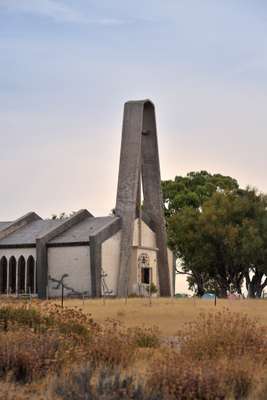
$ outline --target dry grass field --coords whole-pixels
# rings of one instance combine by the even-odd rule
[[[139,298],[121,299],[93,300],[67,299],[62,310],[59,300],[33,301],[1,298],[0,305],[0,400],[119,400],[267,400],[267,300],[218,300],[215,307],[213,300],[153,298],[151,305],[149,299]]]
[[[86,313],[90,313],[96,322],[103,323],[107,318],[117,320],[127,327],[141,326],[146,327],[158,326],[163,336],[175,335],[178,329],[182,328],[184,324],[196,320],[201,313],[217,312],[224,309],[228,309],[233,312],[244,313],[250,317],[256,319],[263,325],[267,325],[267,300],[251,300],[247,299],[241,300],[234,300],[220,299],[216,301],[216,308],[213,300],[206,300],[191,298],[179,299],[157,298],[152,298],[152,304],[150,305],[149,299],[137,298],[129,298],[126,303],[124,299],[108,299],[104,302],[101,300],[87,300],[83,301],[79,299],[65,300],[64,305],[68,307],[79,307]]]

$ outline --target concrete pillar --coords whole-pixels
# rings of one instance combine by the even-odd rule
[[[8,296],[9,294],[9,258],[7,261],[7,281],[6,292]]]
[[[36,290],[37,275],[37,270],[36,261],[34,258],[34,293],[35,295],[37,291]]]
[[[24,288],[24,292],[27,293],[27,275],[28,267],[28,263],[25,259],[25,275]]]
[[[161,296],[171,296],[170,279],[167,252],[167,239],[163,206],[157,136],[154,105],[148,100],[142,101],[131,101],[125,104],[124,112],[122,136],[119,174],[116,207],[116,214],[122,219],[122,235],[120,257],[120,266],[118,280],[118,297],[127,296],[129,278],[130,274],[134,224],[135,219],[137,215],[140,181],[142,178],[142,183],[144,198],[144,210],[153,224],[153,229],[156,235],[157,246],[159,250],[157,254],[157,260],[159,280],[159,290]]]
[[[18,294],[18,261],[16,261],[16,297]]]

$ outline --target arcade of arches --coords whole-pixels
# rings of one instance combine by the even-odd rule
[[[17,260],[13,255],[9,258],[3,256],[0,260],[0,294],[16,294],[16,295],[24,293],[32,294],[36,294],[36,264],[35,260],[33,256],[29,256],[28,259],[21,255]]]

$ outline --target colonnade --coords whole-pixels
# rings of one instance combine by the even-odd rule
[[[26,293],[30,294],[36,294],[36,262],[33,256],[26,258],[24,256],[20,256],[18,259],[14,256],[9,257],[3,256],[0,260],[0,294],[15,295]]]

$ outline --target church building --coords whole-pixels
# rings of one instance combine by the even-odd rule
[[[161,183],[154,103],[148,100],[126,102],[124,109],[120,162],[116,204],[113,215],[102,217],[95,217],[84,208],[66,219],[42,219],[36,212],[31,212],[14,221],[0,222],[0,294],[15,296],[27,293],[41,298],[61,296],[61,283],[64,282],[64,296],[79,296],[83,295],[91,297],[112,296],[124,297],[132,294],[141,295],[148,293],[152,285],[157,288],[157,295],[170,296],[174,294],[174,256],[167,246],[166,230],[162,202]]]

